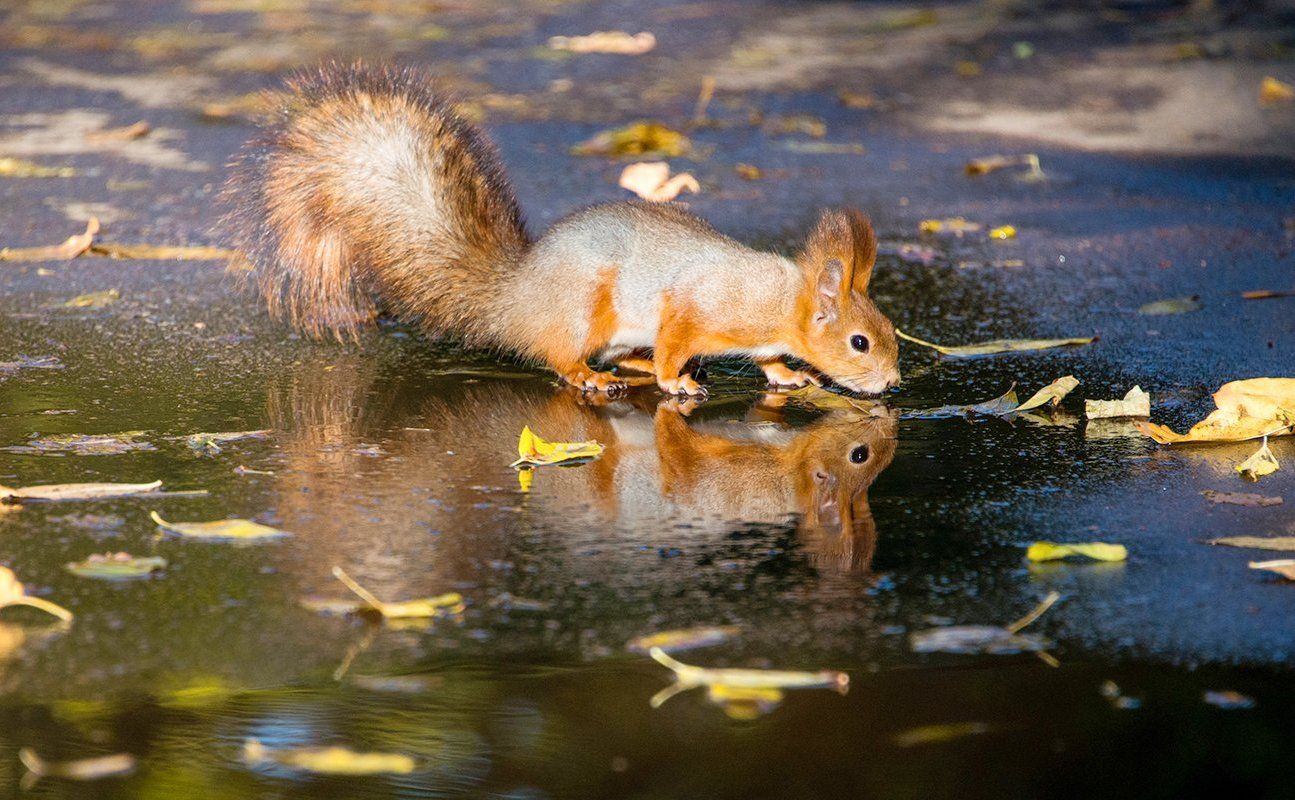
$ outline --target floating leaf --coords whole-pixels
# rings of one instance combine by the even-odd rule
[[[605,156],[654,155],[662,157],[677,157],[685,154],[690,149],[690,142],[684,134],[655,122],[638,122],[619,129],[602,132],[588,140],[574,146],[571,151],[573,155],[601,155]]]
[[[631,35],[623,31],[599,31],[592,34],[580,36],[553,36],[548,41],[548,46],[553,49],[578,53],[597,53],[631,55],[639,55],[649,52],[655,47],[656,41],[655,36],[649,31]]]
[[[81,577],[109,580],[125,580],[151,577],[153,573],[163,570],[167,567],[166,559],[159,557],[136,557],[124,552],[91,555],[85,561],[68,563],[66,567],[70,572]]]
[[[1166,299],[1145,304],[1138,308],[1138,313],[1150,316],[1175,315],[1189,313],[1200,310],[1204,307],[1198,296],[1194,296]]]
[[[633,192],[641,198],[654,202],[664,202],[673,200],[685,189],[692,193],[699,193],[701,188],[696,179],[689,173],[680,173],[671,178],[669,165],[665,162],[642,162],[625,166],[619,179],[619,186]]]
[[[849,676],[843,672],[826,670],[817,672],[726,668],[711,669],[685,664],[671,657],[659,647],[651,647],[648,654],[656,661],[674,672],[675,682],[652,698],[650,704],[652,708],[657,708],[676,694],[706,685],[710,697],[721,703],[740,697],[747,701],[760,698],[767,702],[780,700],[782,689],[811,688],[831,688],[843,694],[848,690]]]
[[[909,335],[897,329],[895,333],[899,338],[934,349],[947,356],[956,357],[972,357],[999,354],[1043,350],[1061,347],[1085,345],[1095,341],[1098,337],[1057,339],[1015,340],[995,340],[966,346],[945,346],[926,341]]]
[[[1260,85],[1259,98],[1261,105],[1271,105],[1295,100],[1295,87],[1272,76],[1265,76],[1262,80]]]
[[[1136,385],[1119,400],[1085,400],[1085,415],[1090,419],[1124,418],[1131,417],[1150,417],[1150,395]]]
[[[0,158],[0,176],[7,177],[30,178],[61,177],[73,177],[76,173],[75,169],[71,167],[47,167],[28,161],[12,158]]]
[[[1283,503],[1283,498],[1279,496],[1266,496],[1257,494],[1225,492],[1206,489],[1200,493],[1210,502],[1214,504],[1228,504],[1252,507],[1263,507],[1279,505]]]
[[[1005,240],[1015,238],[1017,234],[1017,229],[1010,224],[991,228],[988,233],[989,238],[999,240]]]
[[[937,627],[912,633],[909,638],[910,646],[914,652],[924,653],[937,652],[960,654],[991,654],[996,655],[1032,652],[1042,655],[1051,644],[1048,640],[1039,636],[1019,632],[1043,615],[1061,596],[1053,591],[1026,616],[1006,627],[975,625]]]
[[[1282,559],[1257,562],[1249,562],[1249,568],[1274,572],[1289,580],[1295,580],[1295,559]]]
[[[82,308],[99,309],[110,305],[120,298],[120,291],[115,288],[106,290],[79,295],[64,302],[62,306],[68,308]]]
[[[21,748],[18,754],[19,759],[28,772],[22,782],[23,788],[31,788],[39,779],[47,777],[79,781],[91,781],[128,775],[136,769],[137,761],[133,755],[122,753],[61,762],[50,762],[40,758],[32,748]]]
[[[248,520],[240,519],[228,519],[204,522],[168,522],[162,519],[156,511],[150,511],[150,517],[162,530],[191,539],[251,541],[259,541],[289,537],[292,533]]]
[[[907,419],[934,419],[956,417],[985,416],[1006,416],[1035,409],[1049,403],[1054,406],[1078,385],[1078,380],[1070,375],[1057,380],[1035,393],[1024,403],[1018,403],[1017,397],[1014,387],[1001,396],[992,400],[972,405],[949,405],[930,409],[905,411],[902,416]]]
[[[1204,691],[1202,698],[1205,703],[1227,710],[1248,709],[1253,708],[1256,704],[1253,698],[1232,690],[1222,690],[1218,691]]]
[[[1242,298],[1251,300],[1258,299],[1270,299],[1295,297],[1295,290],[1253,290],[1242,292]]]
[[[820,386],[808,385],[784,393],[787,398],[806,405],[822,409],[836,409],[861,412],[870,414],[886,411],[886,406],[882,403],[868,398],[853,396],[831,391]]]
[[[24,369],[63,369],[64,365],[58,357],[51,356],[31,357],[19,354],[13,361],[0,362],[0,377]],[[57,412],[61,414],[70,412]],[[42,413],[54,413],[46,411]]]
[[[223,450],[220,445],[245,439],[264,439],[274,432],[270,429],[259,430],[230,432],[205,432],[193,434],[183,437],[187,445],[192,449],[203,454],[210,455],[218,454]]]
[[[132,495],[156,491],[162,484],[161,480],[150,483],[142,484],[114,483],[82,483],[45,485],[13,488],[0,486],[0,500],[21,500],[66,501],[100,499]]]
[[[1295,378],[1257,378],[1226,383],[1212,396],[1218,408],[1184,434],[1178,434],[1165,426],[1142,421],[1135,422],[1142,432],[1161,444],[1237,441],[1287,434],[1295,432]]]
[[[596,441],[590,441],[574,443],[550,442],[537,436],[526,426],[520,435],[518,447],[519,458],[510,465],[514,468],[583,463],[597,458],[603,451],[605,447]]]
[[[796,153],[816,155],[861,155],[867,152],[864,145],[860,143],[847,142],[806,141],[793,139],[781,142],[781,148]]]
[[[358,752],[340,747],[285,749],[269,749],[256,739],[247,739],[244,744],[243,755],[245,762],[252,766],[275,764],[297,770],[322,774],[356,776],[387,774],[410,774],[416,769],[416,761],[407,755],[375,752]]]
[[[0,261],[44,261],[72,259],[82,254],[91,246],[94,237],[101,229],[97,218],[91,217],[84,232],[70,237],[60,245],[28,248],[0,248]]]
[[[979,223],[971,222],[961,217],[942,219],[925,219],[919,222],[919,232],[928,234],[941,233],[950,233],[960,236],[967,233],[980,231],[984,226]]]
[[[1026,556],[1029,561],[1039,562],[1064,559],[1069,557],[1080,556],[1099,561],[1117,562],[1127,560],[1127,548],[1122,545],[1097,542],[1091,543],[1056,543],[1039,541],[1031,544],[1027,550]]]
[[[763,173],[761,169],[755,165],[744,163],[739,163],[735,165],[734,170],[744,180],[753,181],[763,179]]]
[[[34,455],[50,453],[71,453],[82,456],[95,455],[111,455],[135,451],[148,451],[156,448],[148,441],[140,441],[137,437],[144,435],[144,431],[129,431],[112,434],[55,434],[29,439],[24,444],[7,446],[0,449],[7,452]]]
[[[1252,536],[1236,536],[1234,537],[1225,537],[1208,540],[1208,544],[1253,549],[1259,549],[1281,551],[1295,551],[1295,536],[1262,537]]]
[[[340,567],[334,566],[331,573],[373,609],[388,619],[418,619],[449,616],[461,614],[465,607],[462,596],[457,593],[447,593],[435,597],[396,602],[385,602],[378,599],[367,590],[352,579]]]
[[[990,732],[995,728],[987,722],[958,722],[921,726],[907,729],[894,735],[891,740],[899,747],[909,747],[946,742]]]
[[[780,704],[786,695],[781,689],[761,687],[754,688],[746,687],[737,687],[721,684],[712,684],[707,686],[707,700],[721,707],[729,718],[737,720],[750,721],[770,712]]]
[[[1049,404],[1054,407],[1058,405],[1060,401],[1079,385],[1079,381],[1071,375],[1056,380],[1040,390],[1015,409],[1016,413],[1031,410]]]
[[[1235,468],[1241,477],[1250,481],[1256,481],[1261,477],[1268,475],[1280,469],[1280,465],[1271,450],[1265,435],[1261,448]]]
[[[720,644],[737,636],[741,631],[737,626],[711,626],[694,628],[664,631],[634,638],[627,642],[626,649],[634,652],[647,653],[654,647],[667,652],[677,652]]]
[[[73,618],[73,614],[66,609],[42,598],[27,595],[24,585],[18,581],[14,572],[6,567],[0,566],[0,609],[18,605],[24,605],[44,611],[66,622]]]

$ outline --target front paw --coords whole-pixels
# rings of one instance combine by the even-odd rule
[[[821,380],[815,375],[805,370],[793,370],[783,364],[772,364],[764,367],[764,372],[770,386],[778,387],[799,388],[810,385],[821,386]]]
[[[673,378],[658,378],[658,386],[664,394],[684,397],[689,396],[693,397],[704,398],[708,396],[707,390],[703,387],[690,375],[680,375]]]
[[[584,392],[598,392],[605,393],[610,396],[618,396],[626,390],[627,385],[624,380],[609,372],[591,372],[574,373],[563,376],[563,380]]]

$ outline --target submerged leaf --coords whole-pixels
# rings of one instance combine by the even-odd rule
[[[151,577],[153,573],[166,569],[168,562],[162,557],[136,557],[124,552],[91,555],[85,561],[66,563],[67,570],[81,577],[109,580],[125,580]]]
[[[0,248],[0,261],[43,261],[72,259],[82,254],[91,246],[94,236],[101,230],[97,217],[92,217],[88,220],[85,232],[70,237],[61,244],[52,246],[24,248]]]
[[[1210,502],[1214,504],[1229,504],[1252,507],[1263,507],[1279,505],[1283,503],[1283,498],[1279,496],[1270,496],[1248,493],[1223,492],[1206,489],[1200,493]]]
[[[270,763],[298,770],[322,774],[357,776],[385,774],[410,774],[417,768],[414,758],[400,754],[372,752],[358,752],[340,747],[303,748],[295,749],[269,749],[256,739],[249,739],[244,742],[243,758],[251,766]]]
[[[1208,540],[1208,544],[1253,549],[1259,549],[1281,551],[1295,551],[1295,536],[1262,537],[1252,536],[1236,536],[1234,537],[1225,537]]]
[[[42,598],[30,596],[26,592],[25,586],[18,581],[14,572],[6,567],[0,566],[0,609],[18,605],[24,605],[44,611],[66,622],[73,618],[73,614],[66,609]]]
[[[690,149],[690,142],[684,134],[654,122],[637,122],[622,128],[602,132],[588,140],[574,146],[571,150],[573,155],[601,155],[606,156],[651,155],[670,157],[682,156]]]
[[[694,628],[664,631],[634,638],[627,642],[626,649],[634,652],[647,653],[655,647],[667,652],[677,652],[720,644],[737,636],[741,632],[738,626],[710,626]]]
[[[895,333],[900,338],[936,350],[942,354],[953,357],[972,357],[1008,353],[1035,351],[1061,347],[1085,345],[1097,340],[1098,337],[1058,339],[1014,340],[995,340],[972,345],[958,346],[940,345],[911,336],[897,329]]]
[[[1295,378],[1254,378],[1225,384],[1212,396],[1218,408],[1184,434],[1178,434],[1165,426],[1142,421],[1135,422],[1142,432],[1161,444],[1241,441],[1295,432]]]
[[[1237,472],[1246,480],[1255,481],[1280,469],[1280,465],[1271,450],[1265,435],[1261,448],[1236,467]]]
[[[1184,314],[1200,310],[1204,307],[1196,295],[1188,297],[1166,299],[1145,304],[1138,309],[1138,313],[1151,316]]]
[[[1123,561],[1127,559],[1127,548],[1122,545],[1097,542],[1089,543],[1056,543],[1039,541],[1031,544],[1027,550],[1026,556],[1028,560],[1038,562],[1063,559],[1074,556],[1080,556],[1100,561]]]
[[[109,498],[153,492],[162,486],[161,480],[143,484],[113,483],[83,483],[44,485],[14,488],[0,486],[0,500],[20,500],[67,501]]]
[[[138,764],[136,758],[132,754],[123,753],[59,762],[50,762],[40,758],[32,748],[21,748],[18,755],[20,761],[28,771],[28,775],[24,777],[23,784],[28,788],[41,778],[48,777],[80,781],[90,781],[127,775],[133,772]]]
[[[604,447],[596,441],[590,441],[574,443],[550,442],[534,434],[526,425],[519,438],[518,448],[519,458],[510,465],[514,468],[583,463],[597,458],[603,451]]]
[[[252,541],[284,538],[291,536],[289,532],[244,519],[228,519],[204,522],[167,522],[155,511],[150,511],[150,518],[164,531],[192,539]]]
[[[699,193],[701,188],[696,179],[689,173],[680,173],[671,178],[669,165],[665,162],[642,162],[625,166],[619,179],[619,186],[633,192],[640,197],[651,202],[665,202],[673,200],[685,189],[692,193]]]
[[[1099,419],[1137,417],[1150,417],[1150,395],[1136,385],[1119,400],[1085,400],[1085,415],[1090,419]]]
[[[1280,560],[1272,560],[1260,562],[1249,562],[1249,568],[1274,572],[1289,580],[1295,580],[1295,559],[1282,559]]]
[[[420,619],[458,615],[466,608],[462,596],[457,593],[447,593],[434,597],[395,602],[383,602],[356,582],[339,567],[335,566],[332,570],[332,574],[365,602],[371,608],[387,619]]]
[[[915,746],[941,743],[990,732],[994,729],[988,722],[957,722],[920,726],[904,730],[894,735],[891,740],[898,746],[907,748]]]

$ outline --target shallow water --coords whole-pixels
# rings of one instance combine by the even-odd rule
[[[137,432],[155,448],[112,455],[44,455],[0,450],[0,483],[150,480],[210,495],[26,505],[0,515],[0,562],[77,616],[65,630],[22,608],[3,612],[0,784],[17,787],[19,746],[61,759],[126,750],[142,759],[136,775],[89,784],[42,780],[39,790],[54,796],[548,797],[1191,796],[1231,789],[1271,797],[1290,795],[1289,591],[1244,569],[1247,552],[1210,550],[1203,536],[1286,524],[1281,508],[1207,512],[1199,487],[1234,488],[1222,478],[1245,446],[1163,453],[1142,438],[1085,429],[1073,396],[1057,413],[1023,421],[899,420],[900,410],[994,398],[1016,380],[1025,393],[1071,371],[1102,387],[1103,365],[1085,350],[956,364],[905,351],[906,388],[870,413],[818,410],[764,394],[742,365],[711,365],[712,399],[696,409],[663,402],[649,389],[612,403],[579,397],[542,374],[387,328],[352,348],[292,341],[268,323],[216,319],[194,328],[199,308],[126,297],[109,311],[14,313],[12,352],[60,357],[63,369],[22,369],[1,384],[0,445],[19,445],[32,434]],[[690,664],[846,670],[850,691],[794,690],[760,715],[748,706],[720,707],[698,688],[651,709],[647,701],[672,680],[668,670],[624,648],[634,635],[717,623],[741,627],[735,641],[678,655]],[[1030,655],[914,655],[906,634],[938,624],[1010,623],[1055,588],[1064,599],[1030,630],[1053,640],[1057,669]],[[316,614],[299,606],[303,596],[345,597],[329,570],[337,564],[385,600],[461,591],[469,605],[461,617],[405,629]],[[243,763],[247,738],[278,748],[335,745],[414,756],[418,770],[402,777],[331,778]],[[147,512],[180,521],[246,516],[294,532],[288,541],[251,546],[160,540]],[[603,441],[604,456],[581,467],[539,469],[527,493],[509,465],[524,424],[550,439]],[[1035,539],[1123,541],[1133,552],[1128,564],[1025,566],[1021,546]],[[168,558],[170,568],[150,581],[110,584],[71,576],[63,563],[118,549]],[[274,432],[203,455],[172,436],[264,428]],[[1227,711],[1202,702],[1207,690],[1239,690],[1255,707]],[[1187,390],[1161,407],[1190,419],[1204,404]],[[1114,680],[1141,708],[1117,709],[1100,689]],[[275,473],[237,475],[236,465]]]

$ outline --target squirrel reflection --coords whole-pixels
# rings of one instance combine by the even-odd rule
[[[633,392],[624,399],[588,398],[537,379],[418,377],[415,370],[393,380],[378,379],[379,367],[358,361],[324,369],[302,366],[269,401],[269,424],[285,432],[284,459],[275,482],[283,525],[312,531],[312,550],[331,564],[361,560],[370,568],[400,576],[399,562],[425,545],[429,525],[441,531],[434,567],[445,578],[462,578],[469,565],[508,557],[509,537],[530,519],[607,531],[633,531],[637,539],[679,540],[678,524],[686,523],[694,535],[727,531],[751,523],[795,523],[807,553],[823,568],[867,572],[878,537],[868,501],[868,488],[894,458],[898,417],[888,412],[830,411],[799,427],[785,421],[786,395],[766,394],[743,419],[715,420],[715,406]],[[516,513],[515,478],[508,466],[524,425],[549,439],[572,441],[595,439],[607,446],[601,458],[580,467],[539,469],[521,515]],[[381,536],[380,548],[356,539]]]

